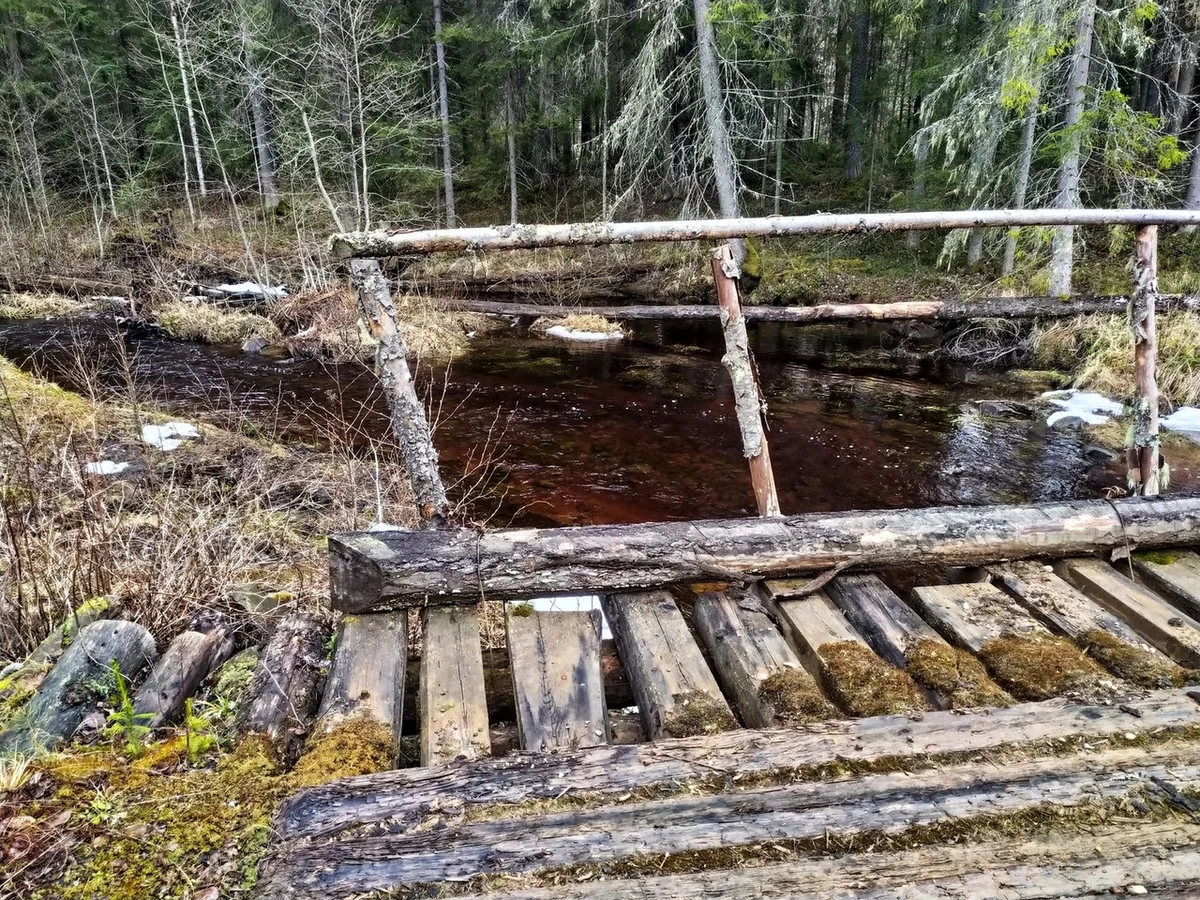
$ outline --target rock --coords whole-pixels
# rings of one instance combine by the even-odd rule
[[[1026,404],[1014,401],[996,400],[980,400],[975,402],[980,412],[989,415],[1017,418],[1032,418],[1034,414],[1033,409]]]
[[[257,354],[261,353],[268,347],[270,343],[268,339],[260,335],[253,335],[244,342],[242,346],[242,352],[249,354]]]
[[[1088,423],[1083,418],[1077,415],[1067,414],[1056,414],[1048,421],[1048,425],[1055,430],[1066,431],[1078,430]]]
[[[1094,445],[1088,445],[1081,450],[1084,458],[1090,462],[1101,464],[1107,463],[1118,458],[1119,454],[1106,448]]]

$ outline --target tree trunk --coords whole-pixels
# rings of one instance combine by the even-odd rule
[[[1129,480],[1132,491],[1147,498],[1159,495],[1159,431],[1156,368],[1157,226],[1147,226],[1137,230],[1135,241],[1134,284],[1129,306],[1129,325],[1133,335],[1135,366],[1135,398],[1133,406],[1133,439],[1130,450],[1129,467]]]
[[[874,568],[910,565],[948,566],[1091,553],[1110,548],[1187,546],[1200,540],[1200,499],[1118,501],[1079,501],[1022,506],[954,507],[616,526],[596,526],[531,530],[381,532],[335,535],[329,539],[333,606],[347,613],[430,604],[451,604],[567,593],[597,593],[658,587],[670,583],[789,576],[825,570],[841,563]]]
[[[830,130],[827,143],[831,145],[835,142],[840,142],[844,139],[845,125],[845,95],[848,69],[846,47],[849,31],[844,12],[839,4],[837,26],[834,43],[835,56],[830,121]]]
[[[1033,154],[1035,132],[1038,115],[1038,98],[1035,91],[1035,96],[1029,100],[1025,111],[1015,178],[1013,208],[1024,209]],[[1014,269],[1019,233],[1018,229],[1011,229],[1007,235],[1001,276],[1009,276]]]
[[[1066,93],[1067,107],[1063,128],[1067,135],[1065,152],[1059,168],[1058,189],[1055,206],[1064,209],[1078,207],[1080,194],[1081,138],[1079,131],[1084,110],[1089,74],[1096,0],[1084,0],[1078,15],[1072,58]],[[1071,293],[1073,261],[1074,227],[1062,226],[1054,232],[1051,248],[1050,294],[1054,296],[1067,296]]]
[[[353,260],[350,269],[358,291],[361,314],[368,323],[372,336],[378,341],[377,358],[378,376],[390,409],[392,427],[405,460],[414,499],[422,521],[429,527],[439,527],[445,523],[450,511],[445,489],[438,470],[438,455],[434,447],[424,407],[416,393],[407,361],[407,347],[397,325],[396,312],[387,282],[376,260]]]
[[[781,206],[783,151],[787,127],[788,111],[786,103],[781,99],[776,99],[776,117],[774,133],[775,140],[774,181],[773,214],[779,215]]]
[[[514,89],[512,76],[510,72],[505,81],[506,125],[506,137],[508,160],[508,173],[510,204],[510,223],[514,225],[518,224],[518,202],[515,123],[514,104]]]
[[[708,0],[693,0],[701,85],[703,94],[710,152],[713,166],[713,172],[721,217],[729,219],[740,218],[739,181],[732,145],[725,121],[725,95],[721,82],[715,37]],[[740,239],[731,243],[736,265],[740,267],[745,258],[744,244]]]
[[[923,131],[918,134],[914,154],[914,174],[910,206],[916,209],[922,205],[925,196],[926,164],[929,148],[929,138],[927,132]],[[920,242],[920,231],[909,231],[906,236],[906,244],[910,250],[918,250]]]
[[[433,0],[435,45],[437,66],[439,112],[442,132],[442,156],[446,223],[449,228],[456,227],[456,219],[453,184],[453,172],[448,105],[445,51],[441,36],[442,32],[442,7],[441,0]]]
[[[207,196],[207,189],[195,111],[192,101],[190,81],[186,63],[184,45],[177,6],[178,0],[168,0],[168,6],[174,39],[177,61],[182,87],[185,111],[191,136],[198,190],[201,197]]]
[[[1193,107],[1192,89],[1193,90],[1197,60],[1194,34],[1188,30],[1183,37],[1182,59],[1179,76],[1175,86],[1175,101],[1172,105],[1169,133],[1174,136],[1178,136],[1189,126]]]
[[[279,204],[275,157],[271,143],[267,112],[267,103],[262,74],[255,64],[249,31],[243,33],[244,58],[249,86],[248,94],[253,132],[253,145],[260,191],[264,207],[269,212],[273,212]]]
[[[150,716],[142,724],[151,728],[159,728],[174,721],[183,713],[187,700],[194,695],[206,677],[223,663],[232,654],[234,647],[233,635],[227,621],[217,619],[198,628],[186,630],[176,637],[133,697],[134,712]]]
[[[864,147],[868,114],[866,103],[867,83],[870,68],[871,14],[868,0],[858,0],[854,15],[853,40],[849,79],[846,138],[845,145],[845,177],[849,180],[855,180],[863,175],[865,159]]]

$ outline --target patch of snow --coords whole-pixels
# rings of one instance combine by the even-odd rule
[[[119,474],[129,468],[130,463],[126,462],[117,462],[109,460],[100,460],[95,462],[88,462],[85,466],[85,471],[89,474],[105,475],[106,476]]]
[[[589,611],[595,609],[601,610],[601,639],[612,639],[612,634],[601,606],[599,595],[561,595],[559,596],[534,598],[526,602],[536,611],[553,612],[570,612]]]
[[[368,532],[379,532],[402,531],[406,530],[401,526],[381,521],[377,521],[370,524],[367,529]]]
[[[596,342],[622,339],[624,335],[619,331],[606,333],[602,332],[578,331],[572,330],[560,325],[553,325],[546,330],[547,335],[566,340],[584,342]]]
[[[1184,406],[1179,408],[1171,414],[1160,419],[1160,424],[1174,431],[1196,434],[1200,432],[1200,408]]]
[[[178,449],[186,439],[195,439],[200,437],[200,433],[194,425],[182,422],[170,422],[163,425],[144,425],[141,434],[143,442],[160,450],[167,451]]]
[[[287,289],[281,285],[273,287],[252,282],[245,282],[237,284],[217,285],[214,289],[233,297],[254,296],[263,299],[278,299],[288,295]]]
[[[1072,389],[1045,392],[1039,396],[1059,408],[1047,418],[1047,426],[1053,426],[1060,421],[1071,418],[1079,419],[1084,423],[1093,425],[1105,423],[1113,416],[1121,415],[1124,410],[1124,405],[1097,393]]]

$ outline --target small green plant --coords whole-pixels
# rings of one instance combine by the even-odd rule
[[[0,757],[0,793],[13,792],[20,789],[29,779],[32,773],[30,769],[31,758],[19,755],[9,757]]]
[[[145,740],[152,729],[144,723],[153,718],[153,713],[137,713],[134,708],[125,679],[120,670],[119,663],[114,659],[111,663],[111,671],[114,682],[112,699],[115,707],[109,714],[106,735],[112,739],[121,742],[127,755],[133,758],[141,756],[145,750]]]
[[[188,762],[193,767],[198,765],[204,756],[217,742],[213,727],[213,717],[218,711],[208,711],[209,704],[200,703],[201,711],[197,711],[196,705],[191,697],[185,701],[185,739]]]
[[[84,812],[85,817],[92,825],[108,825],[118,821],[125,816],[124,805],[119,796],[99,787]]]

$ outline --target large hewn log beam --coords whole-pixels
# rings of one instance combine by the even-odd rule
[[[590,593],[639,589],[689,581],[799,575],[843,564],[865,567],[980,564],[1008,559],[1074,555],[1123,546],[1165,547],[1200,543],[1200,498],[1193,499],[1059,502],[1025,506],[957,507],[812,514],[790,517],[733,519],[627,525],[485,531],[352,533],[330,537],[332,601],[336,609],[352,612],[410,606],[470,603],[483,599],[511,599],[557,593]]]
[[[827,214],[710,220],[609,223],[602,222],[549,225],[518,225],[397,232],[382,230],[336,234],[330,239],[331,250],[339,258],[415,255],[446,251],[502,249],[527,249],[558,246],[589,246],[641,242],[678,242],[698,239],[724,241],[735,238],[807,235],[868,234],[923,230],[1018,227],[1023,226],[1200,225],[1200,211],[1115,209],[1028,209],[860,214]]]
[[[1082,296],[1059,298],[1033,296],[1029,297],[989,297],[879,303],[825,303],[812,306],[741,306],[742,317],[748,321],[807,323],[868,320],[889,321],[912,321],[916,320],[959,321],[987,318],[1058,318],[1097,313],[1125,314],[1129,298],[1122,296]],[[714,319],[712,305],[686,305],[574,306],[507,302],[439,296],[435,301],[439,307],[503,315],[538,317],[564,316],[570,314],[598,315],[613,319],[634,320],[673,320]],[[1158,311],[1200,310],[1200,297],[1189,295],[1162,295],[1157,298]]]

